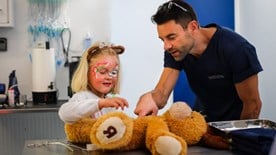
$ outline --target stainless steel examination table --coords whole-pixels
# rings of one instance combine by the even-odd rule
[[[145,150],[137,150],[122,152],[113,152],[93,151],[87,151],[80,148],[70,146],[70,150],[67,146],[65,146],[61,144],[66,144],[66,141],[62,140],[27,140],[23,149],[22,155],[148,155],[152,154],[149,151]],[[234,154],[230,151],[224,150],[217,150],[209,148],[207,148],[199,146],[190,146],[188,149],[187,155],[232,155]]]

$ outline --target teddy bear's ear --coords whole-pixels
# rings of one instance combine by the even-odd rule
[[[121,112],[117,111],[115,112],[111,112],[100,117],[93,126],[90,133],[91,133],[90,138],[93,144],[102,149],[109,149],[107,150],[118,149],[124,147],[128,145],[132,138],[133,130],[133,120],[125,114]]]
[[[121,54],[124,53],[125,48],[124,47],[120,45],[115,45],[117,46],[113,45],[110,47],[115,51],[116,51],[117,54]]]

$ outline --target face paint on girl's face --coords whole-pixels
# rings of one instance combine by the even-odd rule
[[[101,97],[108,93],[112,91],[113,87],[114,89],[116,85],[118,80],[119,64],[119,58],[118,60],[117,56],[111,55],[104,55],[102,56],[101,56],[96,59],[95,58],[93,62],[89,67],[89,86],[93,93],[94,93]]]
[[[93,70],[96,79],[109,75],[108,76],[112,78],[117,78],[118,76],[119,68],[118,64],[114,64],[107,62],[98,62],[98,63],[94,65]]]

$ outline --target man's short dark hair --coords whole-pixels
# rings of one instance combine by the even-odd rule
[[[171,0],[165,3],[160,6],[159,7],[157,11],[151,18],[152,22],[159,25],[167,22],[170,20],[175,20],[175,22],[181,25],[182,25],[183,28],[186,28],[189,22],[193,20],[196,20],[197,22],[197,17],[192,7],[187,3],[182,0]]]

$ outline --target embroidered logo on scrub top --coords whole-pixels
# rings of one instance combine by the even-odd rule
[[[208,76],[208,79],[211,80],[224,79],[224,75],[218,74],[214,75],[212,75]]]

